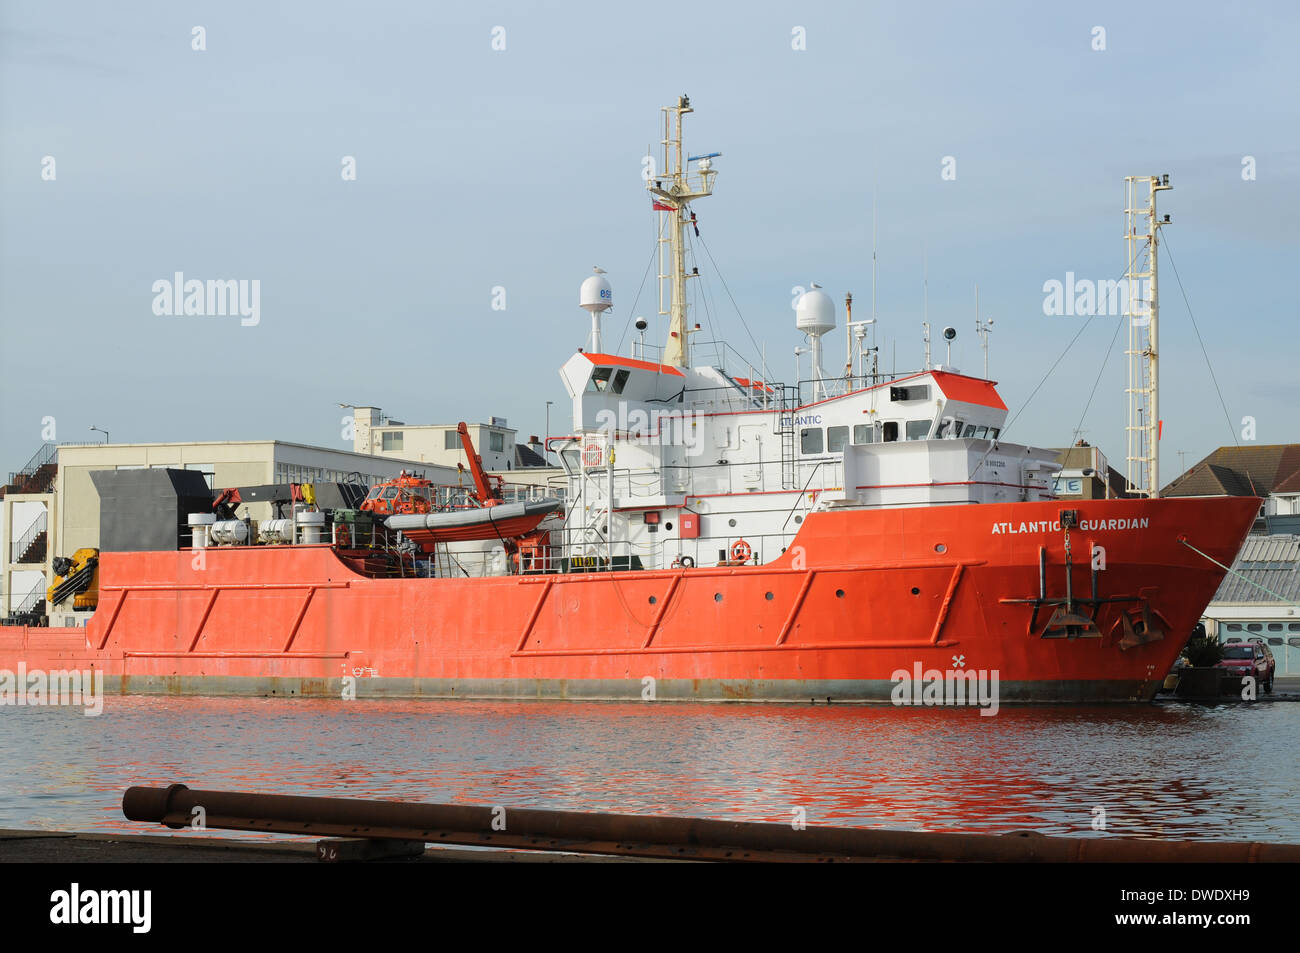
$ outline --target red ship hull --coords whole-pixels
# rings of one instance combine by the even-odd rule
[[[376,579],[357,575],[327,546],[212,548],[199,560],[189,551],[102,554],[99,610],[84,629],[0,628],[0,668],[100,669],[110,692],[340,696],[351,682],[359,696],[641,698],[870,701],[896,698],[897,672],[963,669],[997,673],[1001,701],[1144,701],[1152,698],[1225,573],[1191,547],[1230,565],[1259,509],[1255,497],[1026,503],[820,512],[807,517],[795,542],[777,561],[760,566],[466,579]],[[1052,610],[1029,604],[1037,596],[1063,597],[1067,591],[1062,513],[1076,509],[1080,527],[1072,531],[1072,593],[1087,598],[1097,584],[1096,638],[1044,638],[1043,628]],[[1124,647],[1125,635],[1144,612],[1164,637]],[[1088,555],[1101,546],[1105,566],[1094,573]],[[1047,569],[1040,582],[1040,547]]]

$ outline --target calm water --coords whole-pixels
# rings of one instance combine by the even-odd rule
[[[1108,833],[1135,836],[1300,842],[1300,793],[1295,740],[1300,729],[1300,704],[1266,703],[1211,708],[1169,704],[1129,708],[1002,708],[996,717],[980,717],[976,710],[566,702],[400,702],[111,697],[101,717],[88,718],[73,708],[0,708],[0,827],[162,832],[121,818],[120,799],[125,787],[183,782],[195,788],[658,814],[789,822],[795,807],[805,808],[809,824],[984,832],[1032,829],[1046,833],[1090,835],[1094,806],[1105,808]]]

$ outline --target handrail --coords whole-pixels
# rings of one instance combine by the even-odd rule
[[[24,467],[18,471],[10,473],[10,483],[14,482],[15,477],[31,475],[41,466],[50,461],[57,453],[57,445],[52,442],[45,442]]]
[[[808,488],[816,474],[823,464],[834,461],[819,460],[815,465],[809,474],[808,478],[791,508],[782,526],[782,532],[784,533],[787,526],[794,513],[804,498],[804,494],[808,492]]]
[[[11,542],[11,552],[9,562],[13,564],[20,564],[19,560],[33,544],[39,535],[46,532],[48,527],[48,511],[43,509],[19,540]]]

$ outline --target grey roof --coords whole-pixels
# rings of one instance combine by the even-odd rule
[[[1300,535],[1252,535],[1247,538],[1231,568],[1253,582],[1283,596],[1283,603],[1237,576],[1230,574],[1226,575],[1213,599],[1213,603],[1274,605],[1283,604],[1300,604]]]
[[[516,444],[515,463],[516,468],[541,467],[546,467],[550,465],[542,455],[526,444]]]

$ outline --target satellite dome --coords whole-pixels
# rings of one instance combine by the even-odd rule
[[[835,304],[828,294],[822,291],[817,283],[813,282],[810,290],[801,295],[796,305],[796,325],[799,330],[808,333],[821,334],[836,328]]]
[[[612,305],[612,289],[603,269],[595,266],[593,275],[584,280],[580,289],[580,307],[594,314],[610,309]]]

